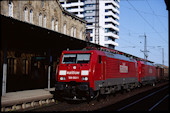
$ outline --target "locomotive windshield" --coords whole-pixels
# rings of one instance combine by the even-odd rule
[[[62,64],[67,64],[80,63],[89,63],[90,61],[90,54],[84,53],[82,54],[65,54],[63,55]]]

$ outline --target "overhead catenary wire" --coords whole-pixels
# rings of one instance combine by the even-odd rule
[[[158,19],[165,31],[167,31],[167,30],[162,22],[161,22],[159,18],[155,13],[153,9],[150,5],[148,1],[149,0],[146,0],[146,2],[152,11],[153,13],[157,18],[155,19]]]
[[[143,17],[140,13],[129,1],[129,0],[126,1],[130,4],[131,8],[132,6],[133,8],[144,21],[154,30],[165,43],[165,44],[169,44],[166,42],[169,42],[165,40],[155,28]]]
[[[139,11],[140,15],[135,12],[137,11],[132,7],[131,7],[127,1],[128,0],[125,0],[129,8],[128,9],[123,8],[122,3],[123,4],[126,4],[122,2],[121,7],[122,5],[122,12],[125,10],[134,11],[131,13],[136,13],[136,17],[137,16],[139,16],[138,18],[142,20],[143,20],[144,23],[146,23],[147,27],[149,30],[146,30],[145,33],[147,34],[149,46],[148,44],[147,49],[152,51],[148,53],[150,54],[149,58],[150,57],[149,59],[153,59],[155,58],[159,60],[161,60],[161,52],[156,50],[156,48],[152,47],[148,47],[151,46],[155,46],[155,47],[159,45],[163,46],[165,49],[165,56],[168,56],[167,46],[168,42],[168,39],[164,37],[165,34],[167,34],[167,31],[163,29],[161,25],[159,25],[158,29],[156,26],[157,24],[161,24],[156,18],[156,16],[159,16],[159,17],[165,26],[164,22],[161,17],[157,14],[156,15],[156,10],[153,14],[153,12],[148,6],[149,5],[145,4],[147,9],[147,7],[148,7],[148,9],[147,11],[151,13],[149,14],[151,15],[144,15],[147,13],[144,13],[145,10],[138,10],[138,6],[137,8],[136,5],[132,4],[131,0],[128,1]],[[142,29],[139,31],[133,28],[140,27],[140,26],[131,27],[125,26],[127,24],[121,24],[120,29],[120,34],[121,40],[119,46],[116,48],[120,48],[118,49],[123,50],[131,53],[136,55],[138,51],[138,50],[143,49],[140,47],[143,47],[143,40],[139,38],[139,35],[143,34]],[[150,21],[148,20],[150,16],[154,18],[155,22],[159,22],[155,25],[151,23],[154,21]],[[141,51],[139,56],[142,56],[142,52]],[[146,19],[144,21],[143,18],[140,17],[142,16]],[[152,5],[149,0],[150,5],[152,6]],[[157,55],[153,55],[154,52]],[[133,53],[134,51],[132,50],[135,50],[135,53]],[[154,60],[157,62],[160,62],[156,60]],[[142,1],[144,2],[146,3],[146,1]],[[153,6],[153,10],[155,10],[154,8]],[[131,22],[130,20],[129,24]],[[160,13],[163,14],[165,13]],[[168,16],[163,16],[166,17]],[[150,25],[147,24],[149,23]],[[165,62],[167,61],[166,59]],[[135,0],[137,1],[139,0]],[[134,17],[133,19],[135,19]],[[127,18],[126,20],[128,20]],[[160,34],[161,36],[159,36]],[[163,37],[161,37],[162,35]]]
[[[138,10],[136,11],[138,11],[144,14],[153,15],[165,18],[168,18],[168,16],[157,14],[152,13],[154,12],[150,13],[152,12],[148,12],[136,9]],[[131,8],[123,5],[120,6],[126,8],[130,10],[135,10]]]

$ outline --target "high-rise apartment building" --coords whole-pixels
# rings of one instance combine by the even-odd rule
[[[72,13],[81,18],[84,18],[84,14],[83,16],[84,10],[84,0],[60,0],[60,3],[64,9]]]
[[[98,0],[98,5],[96,8],[96,4],[97,0],[60,0],[61,5],[68,11],[73,13],[81,18],[84,18],[87,22],[87,28],[86,32],[90,32],[90,41],[94,43],[97,43],[103,46],[105,46],[111,48],[116,48],[114,47],[119,45],[114,41],[117,39],[119,39],[119,0]],[[97,17],[98,19],[98,27],[95,27],[96,19]],[[96,30],[96,29],[98,29],[97,33]],[[98,13],[95,12],[98,11]],[[96,39],[97,37],[98,39],[98,40]],[[98,9],[100,10],[95,10]]]

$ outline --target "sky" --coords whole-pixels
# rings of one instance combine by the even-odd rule
[[[144,33],[146,36],[147,44],[148,56],[148,60],[152,61],[156,64],[162,64],[162,50],[164,50],[164,65],[169,66],[169,31],[168,10],[166,10],[166,5],[164,1],[165,0],[120,0],[120,4],[119,2],[120,10],[119,8],[120,13],[119,18],[120,16],[119,25],[119,37],[120,38],[115,41],[120,45],[116,47],[115,48],[115,49],[123,52],[128,53],[141,58],[144,58],[144,53],[140,51],[144,51]]]

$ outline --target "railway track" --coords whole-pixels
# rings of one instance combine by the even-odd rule
[[[141,93],[129,98],[115,104],[110,105],[106,107],[99,109],[97,110],[102,111],[130,111],[134,110],[132,111],[157,111],[155,110],[164,111],[168,111],[168,103],[166,102],[168,99],[169,95],[168,90],[169,86],[166,85],[166,86],[155,88],[151,90]],[[163,104],[161,105],[159,107],[159,104]],[[164,107],[162,110],[163,105]]]
[[[95,100],[94,100],[89,103],[88,103],[85,101],[68,101],[53,103],[48,105],[35,108],[33,108],[25,110],[23,111],[102,111],[104,110],[108,111],[109,109],[108,107],[115,104],[122,104],[118,102],[120,102],[124,100],[128,99],[136,95],[141,94],[148,91],[153,93],[153,95],[150,94],[148,97],[150,96],[151,97],[155,94],[159,92],[159,91],[154,93],[153,91],[155,90],[156,92],[159,88],[168,87],[168,82],[163,82],[165,83],[160,83],[153,87],[148,85],[141,88],[138,88],[133,90],[129,92],[124,92],[124,94],[120,93],[119,92],[114,95],[110,95],[104,96],[99,101]],[[118,109],[117,107],[116,111],[127,110],[124,108],[122,108],[126,106],[122,106]],[[156,104],[160,103],[158,102],[152,106],[151,105],[150,110],[154,109],[154,106],[158,106]],[[147,97],[143,97],[144,100]],[[163,97],[166,98],[168,97]],[[138,102],[134,103],[135,104]],[[133,103],[132,101],[131,103]]]

